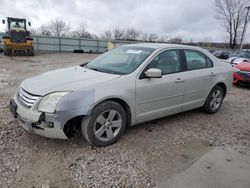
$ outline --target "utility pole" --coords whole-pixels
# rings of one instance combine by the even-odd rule
[[[246,7],[247,11],[247,14],[246,14],[244,26],[242,35],[241,39],[240,48],[241,51],[243,48],[243,43],[244,39],[247,26],[248,20],[249,20],[249,16],[250,6]]]

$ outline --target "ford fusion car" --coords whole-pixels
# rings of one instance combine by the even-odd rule
[[[207,112],[212,114],[217,112],[220,108],[227,91],[232,87],[232,68],[230,64],[221,61],[205,50],[195,47],[181,45],[163,44],[152,43],[148,44],[143,44],[125,45],[107,52],[86,64],[52,71],[24,80],[21,84],[13,98],[10,102],[10,109],[14,116],[19,119],[24,129],[30,132],[47,137],[53,138],[66,139],[68,138],[67,130],[72,126],[70,122],[75,118],[81,118],[80,127],[83,135],[90,144],[97,146],[105,146],[114,143],[122,134],[127,126],[132,126],[144,122],[201,107]]]

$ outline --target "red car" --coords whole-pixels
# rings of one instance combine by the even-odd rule
[[[243,61],[245,62],[240,63],[237,65],[235,65],[233,75],[233,83],[236,84],[245,83],[249,83],[250,85],[250,61]]]

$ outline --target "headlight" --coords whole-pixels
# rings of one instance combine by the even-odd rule
[[[234,70],[233,68],[234,72],[238,73],[236,72],[240,72],[240,69],[239,69],[235,67],[234,66]]]
[[[54,113],[55,111],[56,106],[60,99],[64,96],[70,92],[55,92],[57,93],[52,93],[45,96],[44,96],[40,102],[39,106],[38,107],[38,111],[50,113]]]

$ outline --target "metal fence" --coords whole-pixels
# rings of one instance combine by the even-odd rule
[[[62,52],[71,52],[74,50],[82,50],[85,52],[102,53],[112,48],[127,44],[140,43],[144,42],[142,41],[130,41],[114,40],[110,41],[99,39],[77,38],[64,37],[46,36],[33,35],[35,52],[36,51],[41,51]],[[223,48],[221,48],[205,47],[201,47],[205,49],[209,49],[218,50]],[[2,40],[2,37],[5,33],[0,32],[0,40]],[[223,49],[225,50],[232,51],[232,50],[227,49]]]
[[[34,39],[34,45],[35,51],[44,51],[65,52],[71,52],[74,50],[84,50],[84,52],[92,52],[101,53],[107,51],[108,47],[108,41],[99,39],[78,38],[63,37],[47,36],[41,36],[35,35],[31,37]],[[0,33],[0,40],[2,40],[2,35],[3,37],[4,33]]]

